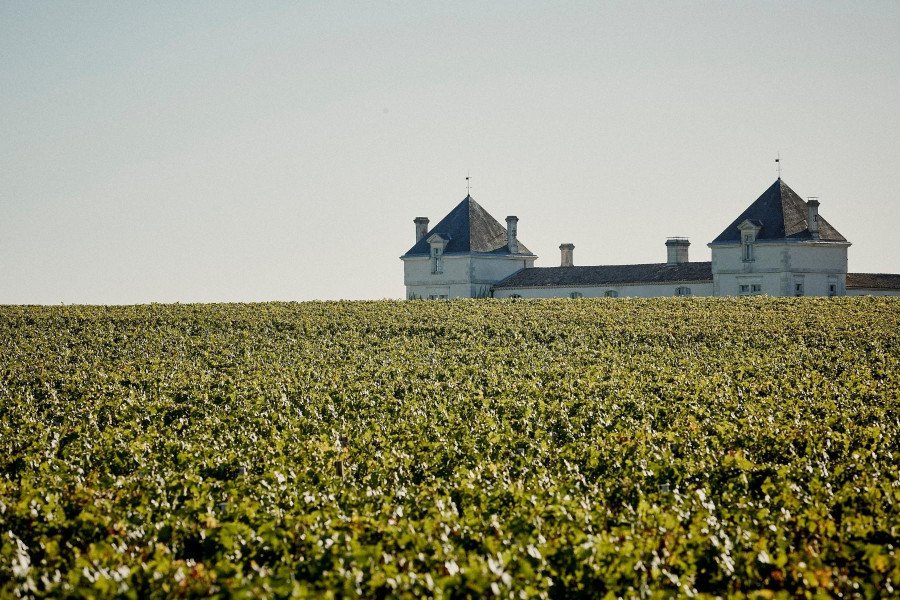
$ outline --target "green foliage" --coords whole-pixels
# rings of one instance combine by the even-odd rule
[[[897,299],[669,299],[646,300],[385,302],[129,307],[0,307],[0,596],[59,595],[94,596],[354,596],[519,597],[725,595],[763,597],[897,594],[900,587],[900,304]]]

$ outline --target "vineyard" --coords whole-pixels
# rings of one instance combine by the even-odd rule
[[[221,594],[244,596],[484,597],[863,596],[900,595],[900,298],[775,299],[756,297],[736,299],[426,301],[112,307],[0,307],[0,597],[54,595],[155,597]]]

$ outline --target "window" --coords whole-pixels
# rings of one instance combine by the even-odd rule
[[[829,297],[833,297],[837,295],[837,284],[835,283],[829,283],[828,288],[828,295]]]
[[[739,284],[739,295],[757,295],[762,293],[762,284]]]
[[[429,296],[430,301],[431,300],[446,300],[448,299],[448,295],[442,294],[433,294]]]
[[[514,299],[518,299],[522,297],[520,294],[511,294],[510,293],[509,298]]]
[[[743,262],[751,262],[755,261],[755,255],[754,246],[758,235],[762,228],[762,222],[746,219],[737,226],[740,231],[741,255]]]
[[[796,282],[795,284],[794,295],[799,297],[804,295],[804,284],[801,282]]]
[[[580,292],[574,291],[569,294],[570,298],[574,299],[578,299],[583,297],[583,294]]]
[[[691,288],[690,288],[686,286],[680,286],[676,288],[675,293],[676,296],[691,296]]]
[[[743,247],[742,258],[743,262],[754,262],[753,246],[754,236],[750,233],[745,233],[743,236]]]
[[[604,293],[605,297],[616,298],[619,296],[618,292],[614,290],[608,290]]]
[[[451,239],[450,235],[439,233],[435,233],[430,236],[426,240],[430,246],[431,274],[439,274],[443,273],[443,253],[447,245]]]
[[[437,247],[432,247],[432,274],[439,274],[443,273],[442,249]]]

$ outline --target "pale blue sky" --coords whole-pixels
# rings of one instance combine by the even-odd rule
[[[518,2],[364,2],[0,2],[0,303],[108,303],[279,300],[403,297],[401,255],[414,241],[413,217],[423,215],[435,222],[464,197],[467,170],[473,177],[472,195],[501,222],[508,213],[519,216],[519,238],[540,256],[538,266],[558,265],[560,242],[574,242],[576,265],[664,261],[666,235],[690,236],[693,260],[709,260],[708,242],[776,179],[773,159],[780,150],[786,182],[802,196],[820,196],[822,215],[850,240],[850,271],[900,273],[900,2]]]

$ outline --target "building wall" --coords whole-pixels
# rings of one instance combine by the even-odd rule
[[[790,249],[790,269],[794,272],[825,272],[846,274],[848,270],[848,259],[847,244],[821,243],[807,243],[788,245]]]
[[[689,287],[693,296],[728,296],[742,294],[741,286],[760,286],[757,293],[775,296],[792,296],[797,294],[797,285],[801,283],[803,296],[853,295],[900,296],[900,290],[871,289],[863,288],[846,290],[847,259],[849,243],[810,241],[796,242],[780,241],[772,242],[762,241],[754,244],[754,261],[743,262],[741,243],[711,245],[713,282],[696,283],[635,284],[615,286],[571,286],[520,288],[504,288],[493,292],[494,297],[505,298],[515,295],[527,298],[570,297],[573,293],[585,297],[604,297],[608,291],[615,291],[619,297],[655,297],[674,296],[679,285]],[[473,298],[490,296],[494,285],[523,268],[533,268],[536,258],[501,254],[464,253],[443,255],[443,273],[432,274],[430,256],[402,257],[407,298]]]
[[[472,260],[472,279],[474,283],[493,285],[515,273],[523,268],[530,268],[534,266],[535,258],[509,257],[495,257],[480,255],[475,255]]]
[[[494,298],[506,298],[517,296],[524,298],[541,298],[570,297],[573,292],[580,293],[584,298],[599,297],[605,297],[607,291],[616,291],[620,297],[633,297],[642,298],[675,296],[677,288],[682,286],[690,288],[692,296],[713,296],[713,282],[688,283],[643,284],[611,286],[570,286],[527,288],[502,288],[494,291]]]
[[[754,260],[749,262],[742,261],[742,248],[740,244],[711,245],[712,262],[715,296],[737,295],[741,293],[741,285],[761,285],[760,293],[773,296],[795,296],[796,284],[802,283],[804,296],[828,296],[830,284],[836,284],[836,295],[844,295],[847,269],[847,248],[850,244],[822,242],[799,242],[771,243],[762,242],[754,244]]]
[[[428,299],[433,297],[462,298],[489,297],[491,286],[525,267],[533,267],[535,257],[524,258],[520,256],[469,253],[465,254],[444,254],[443,259],[443,273],[433,274],[431,260],[428,256],[406,257],[402,259],[404,263],[404,282],[406,286],[407,298],[421,298]]]
[[[900,296],[900,290],[878,289],[855,288],[846,290],[846,295],[851,296]]]

